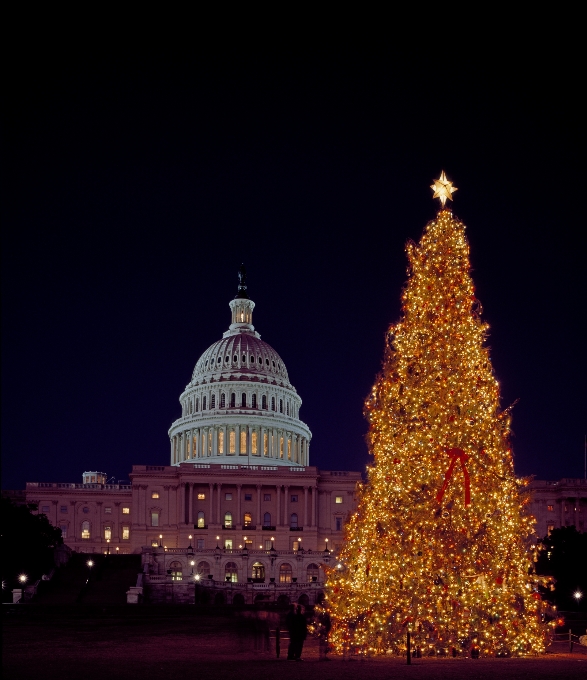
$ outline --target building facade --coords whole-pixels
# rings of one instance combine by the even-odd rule
[[[81,483],[27,483],[26,497],[63,532],[65,543],[74,550],[84,552],[143,553],[142,584],[155,600],[166,599],[167,584],[173,581],[172,599],[183,600],[198,596],[194,587],[227,589],[247,601],[262,594],[264,584],[277,599],[306,584],[310,592],[298,595],[314,603],[324,578],[324,566],[331,562],[340,544],[345,518],[354,509],[356,487],[362,476],[356,471],[323,471],[309,464],[311,431],[299,417],[302,401],[290,380],[283,359],[260,336],[252,324],[254,302],[248,298],[244,268],[240,268],[238,294],[230,303],[231,323],[223,337],[208,348],[197,361],[189,383],[180,395],[181,417],[170,426],[170,465],[153,466],[133,465],[129,484],[108,484],[105,472],[84,472]]]

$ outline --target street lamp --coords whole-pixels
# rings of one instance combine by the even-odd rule
[[[25,585],[29,577],[25,574],[23,573],[18,576],[18,580],[20,583],[22,587],[21,596],[21,601],[24,602],[25,600]]]
[[[107,545],[107,555],[111,554],[109,553],[109,549],[110,539],[106,539]]]
[[[87,564],[87,565],[90,569],[94,566],[94,562],[90,559],[91,560],[88,560],[86,564]]]
[[[579,605],[580,601],[583,596],[583,593],[579,590],[577,589],[573,594],[573,596],[575,599],[577,603],[577,607]]]
[[[163,537],[161,533],[159,536],[159,547],[162,547],[162,539]]]

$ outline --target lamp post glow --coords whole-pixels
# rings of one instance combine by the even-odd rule
[[[94,563],[91,559],[86,562],[87,566],[91,569],[94,565]]]
[[[18,578],[19,582],[24,586],[25,585],[28,579],[28,577],[27,575],[23,573],[24,574],[20,574]]]
[[[163,537],[161,533],[159,536],[159,547],[162,547],[162,539]]]
[[[579,590],[578,589],[573,593],[573,597],[575,598],[578,606],[580,603],[581,598],[582,600],[583,594],[580,590]]]

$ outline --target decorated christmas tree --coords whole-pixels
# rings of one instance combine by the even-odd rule
[[[347,523],[338,565],[328,573],[326,606],[333,622],[329,640],[337,651],[398,654],[406,652],[406,633],[410,631],[413,648],[425,654],[522,655],[543,652],[552,627],[545,623],[544,606],[537,588],[544,582],[534,571],[533,519],[527,512],[527,481],[515,477],[510,440],[510,408],[501,410],[499,388],[485,343],[488,327],[480,318],[481,309],[470,274],[469,250],[464,225],[445,204],[456,189],[443,173],[432,187],[442,206],[435,219],[427,224],[419,245],[409,241],[406,249],[409,261],[408,280],[402,296],[402,318],[387,331],[383,365],[364,407],[369,424],[368,442],[373,461],[368,470],[368,480],[359,490],[358,508]]]

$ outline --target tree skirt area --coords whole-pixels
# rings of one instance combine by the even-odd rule
[[[283,633],[280,658],[276,659],[274,634],[272,630],[269,651],[256,650],[262,640],[254,635],[255,621],[250,615],[229,617],[158,613],[141,608],[118,613],[99,612],[84,615],[76,612],[64,615],[49,609],[28,614],[3,612],[3,677],[7,680],[32,678],[46,680],[95,680],[132,678],[168,680],[197,675],[198,680],[214,680],[233,677],[239,680],[284,680],[315,677],[321,680],[381,680],[391,678],[492,678],[537,678],[587,678],[587,649],[576,645],[572,654],[568,654],[568,645],[559,644],[547,654],[539,658],[509,659],[428,658],[414,659],[410,667],[400,658],[343,659],[336,656],[325,662],[319,660],[318,643],[310,638],[306,641],[302,662],[287,661],[287,633]]]

